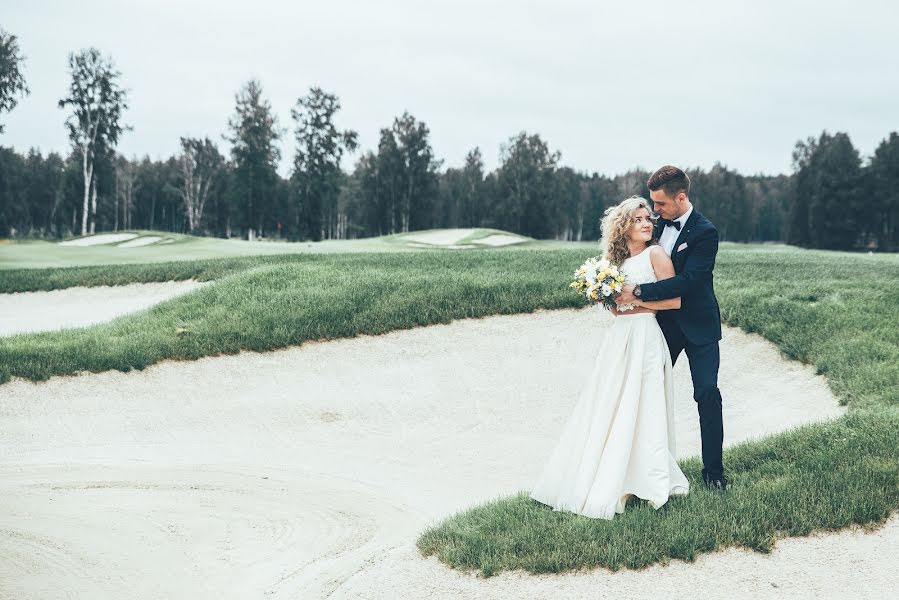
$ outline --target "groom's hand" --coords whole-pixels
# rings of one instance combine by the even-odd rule
[[[615,301],[618,304],[622,304],[633,303],[637,298],[633,295],[633,291],[636,285],[630,284],[625,286],[624,286],[618,296],[616,296]]]

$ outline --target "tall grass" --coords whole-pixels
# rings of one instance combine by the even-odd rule
[[[324,255],[231,259],[221,261],[51,270],[46,276],[51,285],[81,281],[149,281],[192,277],[218,280],[214,285],[174,299],[145,312],[89,328],[0,338],[0,382],[14,375],[39,381],[53,375],[92,371],[141,369],[166,358],[189,359],[244,350],[268,350],[314,340],[350,337],[492,314],[529,312],[539,308],[577,307],[582,303],[566,286],[573,255],[519,250],[457,254],[440,252]],[[17,272],[15,285],[22,287],[42,280],[39,274]]]
[[[491,575],[503,569],[524,569],[534,573],[555,572],[598,566],[637,568],[675,558],[691,560],[699,553],[733,545],[769,551],[779,536],[805,535],[815,530],[881,522],[899,506],[899,257],[804,251],[788,248],[727,248],[719,254],[715,284],[725,322],[760,334],[777,344],[788,357],[815,365],[843,403],[849,403],[851,413],[837,421],[807,426],[726,450],[724,458],[733,487],[724,496],[702,488],[699,462],[695,459],[680,462],[692,485],[689,496],[672,498],[659,512],[637,501],[613,521],[598,521],[552,510],[530,499],[526,491],[464,511],[427,530],[417,542],[422,554],[435,555],[450,566]]]

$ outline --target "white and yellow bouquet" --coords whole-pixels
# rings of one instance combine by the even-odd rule
[[[597,257],[587,259],[574,273],[574,281],[569,285],[578,292],[585,294],[588,300],[601,304],[604,308],[609,309],[615,305],[614,296],[622,290],[625,280],[625,274],[615,265],[611,264],[608,260]]]

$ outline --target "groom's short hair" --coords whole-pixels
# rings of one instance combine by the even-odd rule
[[[656,191],[662,188],[666,195],[672,198],[676,197],[677,193],[683,192],[689,196],[690,184],[690,180],[686,173],[677,167],[671,165],[667,165],[660,168],[653,173],[647,182],[647,185],[650,191]]]

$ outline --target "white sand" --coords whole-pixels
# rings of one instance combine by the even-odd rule
[[[452,249],[456,250],[459,249],[468,249],[477,248],[477,246],[470,244],[456,244],[437,246],[429,244],[420,243],[416,242],[410,242],[406,244],[408,247],[425,248],[429,248]]]
[[[140,247],[150,245],[156,243],[163,238],[160,236],[143,236],[117,245],[118,248],[125,248]]]
[[[610,317],[593,308],[487,318],[303,346],[264,354],[250,353],[184,362],[168,361],[136,373],[107,372],[34,383],[14,379],[0,389],[0,596],[24,599],[68,596],[90,598],[416,598],[719,597],[725,589],[733,597],[840,595],[871,598],[897,581],[895,571],[885,565],[897,551],[895,522],[878,537],[841,533],[839,537],[783,542],[771,557],[735,551],[710,556],[696,565],[677,565],[645,572],[534,577],[511,573],[488,581],[460,574],[417,554],[413,542],[426,526],[457,510],[529,487],[537,474],[579,392],[578,373],[590,367]],[[727,328],[722,346],[721,378],[727,444],[842,414],[824,382],[812,369],[787,361],[762,339]],[[679,455],[686,456],[699,451],[698,423],[685,359],[676,366]],[[585,341],[580,336],[589,329],[598,333]]]
[[[461,240],[474,232],[474,229],[463,229],[444,229],[406,234],[403,240],[414,242],[418,242],[430,245],[448,246],[457,244]]]
[[[30,332],[48,331],[92,325],[109,321],[126,314],[146,309],[156,304],[199,288],[208,283],[187,280],[176,282],[141,283],[118,286],[76,287],[53,291],[0,294],[0,337]]]
[[[79,238],[58,243],[62,246],[88,246],[110,244],[132,239],[138,237],[138,234],[128,233],[119,233],[115,234],[98,234]]]
[[[494,246],[501,246],[520,243],[527,241],[527,238],[505,234],[493,234],[477,240],[473,240],[473,243]]]

